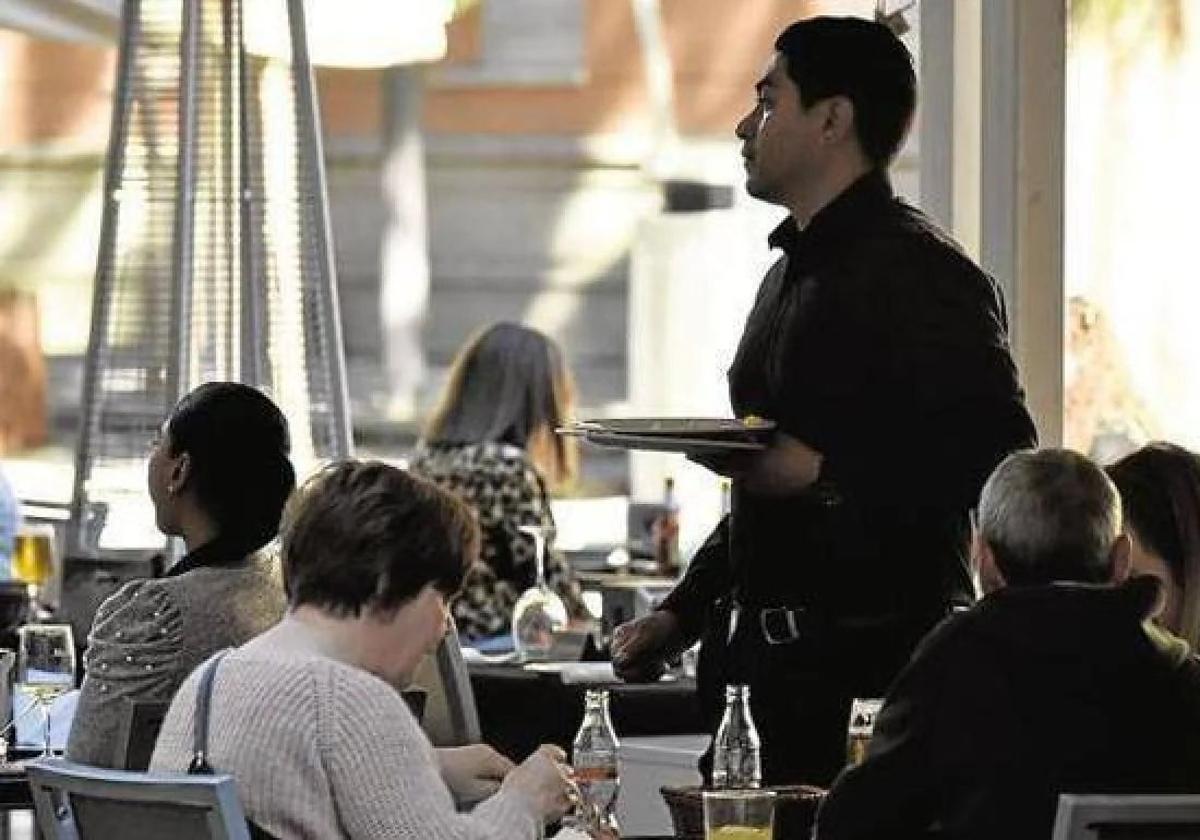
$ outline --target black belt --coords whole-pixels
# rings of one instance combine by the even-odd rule
[[[857,616],[827,616],[804,607],[785,607],[779,606],[751,608],[736,605],[732,607],[729,635],[731,641],[742,620],[753,620],[757,632],[769,646],[792,644],[815,632],[840,631],[844,632],[865,631],[884,628],[907,617],[903,612]]]

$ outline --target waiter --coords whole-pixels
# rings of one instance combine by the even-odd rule
[[[894,196],[887,172],[911,125],[917,93],[911,55],[887,26],[861,19],[820,17],[795,23],[779,34],[766,74],[757,82],[754,106],[738,125],[750,195],[790,211],[768,240],[782,254],[763,280],[729,373],[731,403],[738,416],[754,415],[777,422],[777,431],[765,451],[696,459],[734,482],[733,508],[694,557],[684,578],[655,613],[617,628],[613,648],[614,667],[625,680],[655,679],[665,660],[703,636],[698,689],[710,729],[716,730],[725,683],[747,683],[762,745],[764,783],[829,783],[844,764],[847,717],[851,698],[882,696],[919,639],[953,608],[973,600],[967,554],[970,510],[987,475],[1003,456],[1036,440],[1010,353],[1004,304],[996,283],[921,213]]]

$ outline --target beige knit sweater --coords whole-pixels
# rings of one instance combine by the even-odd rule
[[[268,642],[269,634],[229,653],[220,663],[214,685],[210,722],[210,761],[215,770],[233,774],[246,816],[281,840],[292,838],[380,838],[422,840],[537,838],[542,828],[530,804],[521,795],[502,791],[481,803],[469,814],[457,814],[450,793],[439,774],[435,752],[398,692],[385,682],[361,670],[321,656],[280,650]],[[152,760],[152,770],[184,771],[191,757],[199,669],[180,687],[164,723]]]

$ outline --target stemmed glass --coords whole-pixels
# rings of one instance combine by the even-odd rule
[[[551,648],[554,633],[565,629],[568,624],[568,614],[562,600],[547,584],[545,574],[545,555],[547,539],[553,529],[546,526],[532,525],[521,525],[518,530],[531,536],[534,542],[536,571],[535,583],[520,595],[514,606],[512,624],[515,649],[522,662],[546,658]]]
[[[24,625],[18,630],[19,646],[16,681],[17,687],[21,692],[34,698],[42,710],[45,722],[42,758],[51,756],[51,725],[50,706],[57,697],[73,689],[75,682],[75,649],[70,625],[62,624]]]
[[[26,585],[29,599],[29,610],[30,620],[36,620],[39,608],[39,596],[43,587],[53,578],[55,562],[54,552],[54,535],[52,527],[41,525],[23,525],[15,537],[12,565],[14,576]]]

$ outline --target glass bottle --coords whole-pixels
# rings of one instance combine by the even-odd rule
[[[662,509],[652,525],[652,533],[656,566],[659,573],[665,575],[674,575],[678,573],[680,565],[679,544],[679,508],[675,493],[674,478],[666,477],[664,483],[664,489]]]
[[[575,815],[575,823],[593,836],[620,836],[615,811],[619,787],[618,754],[619,743],[609,715],[609,692],[603,689],[587,689],[585,696],[585,704],[583,720],[573,742],[572,759],[574,778],[580,793],[579,805]]]
[[[512,630],[515,649],[521,661],[534,661],[547,658],[552,646],[554,633],[564,630],[568,624],[568,615],[563,601],[547,584],[545,573],[545,557],[547,529],[543,526],[525,525],[518,529],[533,537],[535,552],[536,576],[534,584],[520,595],[514,606],[512,621]]]
[[[750,687],[746,685],[727,685],[725,710],[714,740],[712,778],[714,788],[758,788],[761,784],[761,768],[760,739],[751,715],[750,704]]]

